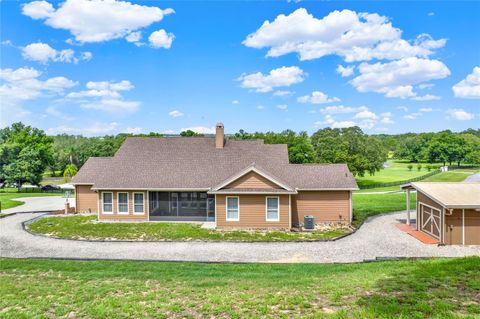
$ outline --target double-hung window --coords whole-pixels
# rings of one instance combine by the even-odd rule
[[[113,194],[110,192],[103,192],[102,194],[102,198],[103,208],[102,206],[103,213],[113,213]]]
[[[144,214],[144,193],[134,193],[134,214]]]
[[[226,197],[226,215],[227,213],[226,220],[229,221],[239,221],[239,197]]]
[[[128,193],[124,192],[120,192],[117,194],[118,198],[118,213],[121,214],[128,214]]]
[[[266,197],[266,220],[269,221],[279,221],[279,198],[277,197]]]

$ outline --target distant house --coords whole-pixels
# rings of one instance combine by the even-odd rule
[[[76,190],[76,208],[78,212],[96,212],[99,220],[138,221],[176,220],[191,221],[214,221],[219,228],[280,228],[287,229],[302,222],[305,215],[313,215],[316,222],[336,222],[348,224],[352,221],[352,191],[358,188],[355,179],[345,164],[289,164],[287,145],[274,145],[264,144],[263,140],[234,140],[225,138],[223,124],[217,123],[215,137],[136,137],[128,138],[113,157],[91,157],[72,180]]]

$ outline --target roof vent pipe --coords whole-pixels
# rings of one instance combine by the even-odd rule
[[[223,123],[220,122],[216,124],[216,131],[215,140],[216,148],[218,149],[222,149],[224,146],[225,142],[224,131],[224,127]]]

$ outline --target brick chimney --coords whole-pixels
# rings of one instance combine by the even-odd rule
[[[224,127],[223,123],[220,122],[216,124],[216,131],[215,140],[216,148],[218,149],[222,149],[224,146],[225,141],[224,132]]]

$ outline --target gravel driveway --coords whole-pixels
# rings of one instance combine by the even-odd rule
[[[480,246],[447,246],[425,245],[394,227],[398,220],[405,217],[404,213],[400,212],[375,217],[368,220],[355,234],[333,242],[242,243],[220,242],[91,242],[55,239],[30,234],[22,229],[21,223],[42,214],[30,213],[13,215],[0,220],[0,256],[17,258],[40,257],[94,259],[124,259],[174,261],[229,262],[277,262],[281,263],[296,262],[331,263],[357,262],[374,259],[378,257],[455,257],[473,255],[480,255]]]
[[[474,174],[473,174],[467,177],[464,181],[465,182],[472,183],[470,182],[480,183],[480,173],[476,173]]]

